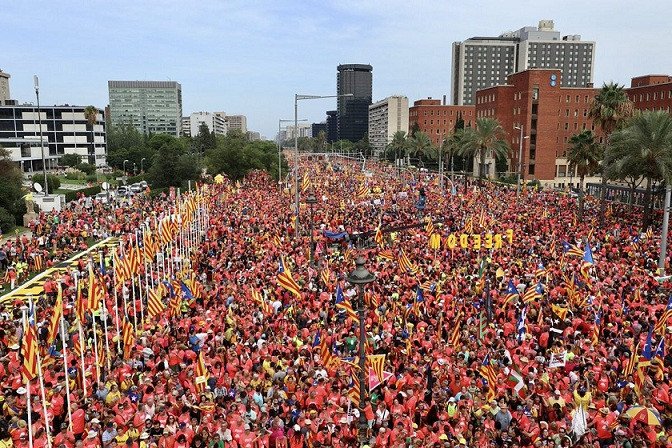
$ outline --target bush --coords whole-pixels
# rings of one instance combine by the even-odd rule
[[[16,224],[15,217],[11,214],[4,208],[0,207],[0,228],[4,234],[9,232]]]
[[[57,176],[48,174],[47,179],[49,194],[61,187],[61,181]],[[35,182],[41,185],[44,190],[44,175],[34,175],[32,179]]]
[[[81,163],[76,166],[77,169],[83,172],[88,175],[95,173],[96,167],[93,165],[86,163]]]
[[[97,183],[98,179],[96,174],[89,174],[91,175],[87,175],[85,180],[88,182],[95,183]]]
[[[78,193],[82,193],[86,196],[92,196],[97,194],[101,192],[101,187],[98,185],[88,188],[77,190],[72,190],[65,193],[66,203],[77,199]]]

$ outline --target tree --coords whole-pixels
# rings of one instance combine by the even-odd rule
[[[16,225],[20,221],[22,216],[25,212],[25,203],[21,197],[26,193],[22,190],[23,174],[16,164],[12,162],[9,152],[0,146],[0,228],[3,232],[7,232]]]
[[[197,180],[200,174],[200,164],[197,157],[192,154],[188,154],[182,142],[174,137],[164,134],[159,134],[152,137],[148,143],[149,148],[155,151],[154,159],[151,167],[148,173],[150,181],[153,187],[158,187],[179,186],[188,180]]]
[[[488,153],[492,153],[494,158],[507,157],[510,150],[509,142],[503,137],[507,134],[496,119],[488,118],[479,118],[476,124],[476,128],[467,128],[460,132],[460,147],[458,152],[461,156],[479,160],[479,178],[485,178],[485,161]]]
[[[434,158],[435,148],[430,139],[428,135],[424,132],[418,130],[413,137],[409,139],[407,147],[407,155],[411,155],[416,156],[422,159],[423,157],[428,158]]]
[[[413,138],[415,135],[415,133],[420,131],[420,129],[419,125],[417,121],[413,121],[409,133],[409,138]]]
[[[638,166],[640,176],[646,180],[642,226],[644,232],[650,224],[650,210],[652,186],[654,181],[661,180],[669,185],[672,181],[672,118],[668,113],[661,111],[646,111],[637,114],[627,122],[627,126],[615,132],[611,136],[610,146],[607,148],[609,161],[613,166],[628,170]]]
[[[115,126],[110,126],[107,130],[107,140],[108,154],[123,149],[127,149],[135,147],[144,147],[146,142],[144,137],[135,127],[130,124],[120,124]]]
[[[50,174],[47,175],[48,192],[52,194],[58,189],[60,188],[61,184],[60,180],[57,176]],[[34,176],[33,179],[34,182],[40,184],[44,190],[44,176]]]
[[[195,150],[201,154],[205,154],[209,150],[215,148],[217,144],[217,139],[215,133],[210,131],[210,130],[206,123],[202,122],[199,126],[199,130],[197,135],[193,138],[193,142]]]
[[[59,164],[63,166],[74,167],[79,164],[80,164],[81,160],[80,156],[77,154],[65,154],[60,158],[59,163]]]
[[[405,155],[408,142],[405,131],[396,131],[391,141],[386,148],[387,159],[390,160],[395,161],[402,158]]]
[[[89,152],[88,163],[95,166],[96,162],[95,151],[95,142],[94,127],[97,121],[97,116],[99,112],[97,108],[91,105],[84,108],[84,115],[87,122],[87,127],[91,134],[91,146]]]
[[[356,151],[361,152],[364,157],[370,157],[372,154],[372,147],[369,140],[368,133],[365,133],[361,139],[357,142],[356,142],[354,146]]]
[[[595,140],[596,137],[591,130],[584,130],[577,134],[573,135],[569,140],[570,146],[567,151],[567,158],[570,170],[575,170],[579,178],[579,194],[578,215],[580,221],[583,217],[584,199],[584,182],[585,176],[596,172],[599,168],[600,161],[602,157],[602,148]]]
[[[600,91],[593,100],[590,106],[589,115],[605,134],[605,144],[607,151],[610,144],[610,136],[612,132],[622,127],[626,119],[632,115],[633,107],[623,86],[612,82],[610,83],[604,83]],[[602,182],[600,212],[600,226],[604,226],[604,221],[606,210],[606,196],[607,178],[610,171],[606,166],[602,166]]]
[[[325,151],[326,143],[326,135],[324,131],[322,130],[321,129],[315,139],[315,143],[316,151],[319,152],[323,152]]]
[[[234,180],[242,179],[248,172],[254,169],[265,170],[269,172],[273,178],[277,179],[278,175],[277,164],[277,147],[273,142],[263,141],[250,142],[239,135],[230,133],[226,136],[218,138],[217,146],[206,155],[206,165],[210,173],[215,174],[222,173]],[[283,169],[287,168],[286,161]]]

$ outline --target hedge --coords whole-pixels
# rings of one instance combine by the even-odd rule
[[[101,187],[98,185],[91,187],[78,190],[72,190],[65,193],[66,203],[77,199],[78,193],[82,193],[86,196],[92,196],[97,194],[101,192]]]

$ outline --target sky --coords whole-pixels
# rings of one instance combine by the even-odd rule
[[[561,35],[580,34],[583,40],[596,41],[595,86],[612,80],[629,86],[630,77],[649,73],[672,74],[672,29],[669,25],[672,0],[647,0],[640,3],[629,0],[506,0],[385,0],[197,0],[91,0],[83,1],[1,0],[0,21],[3,38],[0,47],[0,69],[10,74],[11,97],[21,103],[34,101],[33,75],[39,75],[41,104],[94,105],[103,109],[108,103],[107,80],[172,80],[182,83],[183,115],[199,111],[220,111],[247,116],[248,127],[272,140],[277,132],[279,119],[294,119],[294,94],[335,95],[337,64],[360,63],[373,65],[373,102],[391,95],[407,95],[410,103],[421,98],[450,96],[452,43],[479,35],[498,35],[504,31],[537,25],[541,19],[552,19]],[[325,121],[325,111],[337,109],[334,98],[299,102],[299,118],[314,122]]]

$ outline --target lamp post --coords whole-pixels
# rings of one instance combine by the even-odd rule
[[[658,276],[663,277],[665,274],[665,261],[667,254],[667,242],[669,219],[669,213],[672,191],[672,186],[668,183],[666,186],[666,191],[664,201],[664,211],[662,227],[661,232],[661,241],[659,258],[658,263],[659,272]]]
[[[359,374],[360,391],[359,414],[359,433],[360,445],[366,444],[366,437],[368,426],[366,418],[364,414],[366,395],[365,390],[366,386],[365,369],[366,356],[365,351],[365,312],[363,300],[364,286],[375,281],[376,277],[364,267],[364,258],[360,255],[355,261],[356,269],[346,275],[346,281],[359,287],[357,304],[359,323]]]
[[[301,100],[318,99],[331,98],[350,97],[354,96],[353,94],[335,95],[328,95],[324,96],[295,94],[294,110],[295,114],[294,120],[295,126],[294,144],[295,148],[295,209],[296,216],[295,227],[295,239],[298,240],[299,234],[299,166],[298,159],[299,161],[298,152],[298,101]]]
[[[516,191],[516,200],[518,201],[520,186],[522,167],[523,142],[523,140],[528,136],[523,136],[524,132],[524,126],[522,123],[520,126],[516,126],[513,128],[520,131],[519,151],[518,158],[517,178]]]
[[[137,165],[134,161],[133,166],[133,175],[135,176],[137,172]]]
[[[144,173],[144,161],[147,159],[143,157],[141,160],[141,173]]]
[[[127,162],[128,164],[129,160],[127,159],[125,160],[124,160],[122,165],[124,174],[125,177],[126,175],[126,171],[125,166]]]
[[[39,80],[37,75],[34,75],[34,86],[36,95],[38,116],[40,139],[41,159],[42,159],[44,182],[44,188],[45,196],[49,195],[48,194],[48,185],[47,180],[46,161],[44,151],[42,124],[40,103],[39,96]]]
[[[309,261],[311,266],[314,266],[314,228],[313,211],[313,207],[317,200],[312,193],[306,198],[306,202],[310,207],[310,256]]]

